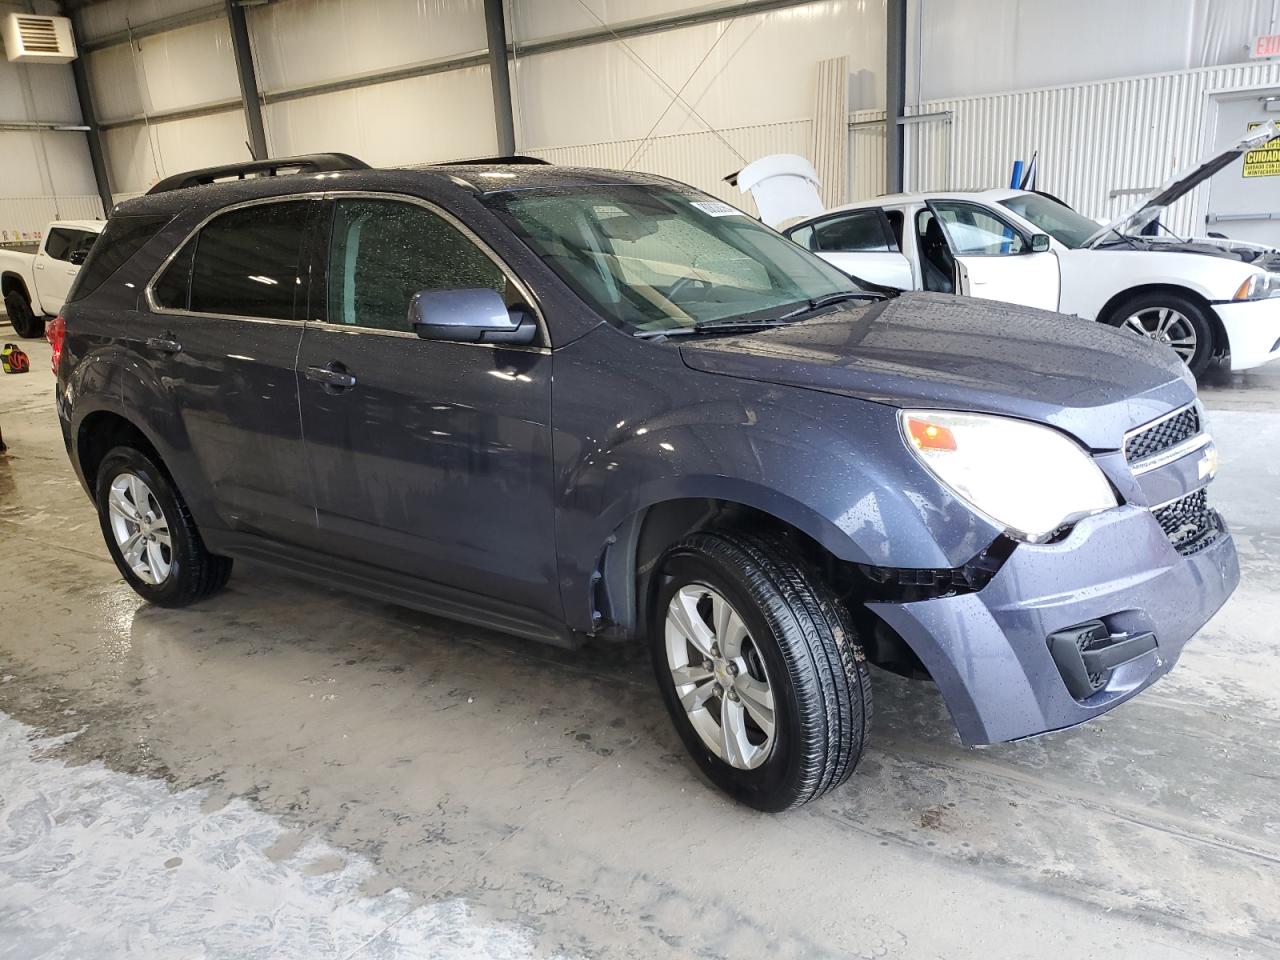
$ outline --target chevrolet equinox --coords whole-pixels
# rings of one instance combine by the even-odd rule
[[[237,557],[447,617],[562,646],[605,640],[648,644],[662,697],[689,752],[711,781],[748,805],[776,811],[812,800],[848,779],[866,748],[873,700],[868,664],[936,683],[964,744],[1003,742],[1075,725],[1109,710],[1160,678],[1239,581],[1234,543],[1205,494],[1218,460],[1190,374],[1173,350],[1113,329],[997,302],[868,288],[729,205],[668,178],[551,166],[520,157],[411,170],[374,170],[346,155],[324,154],[183,173],[116,207],[52,329],[60,422],[73,467],[96,503],[107,547],[130,587],[155,605],[186,606],[220,589]]]

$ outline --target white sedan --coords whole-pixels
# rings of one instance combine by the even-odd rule
[[[751,177],[752,166],[738,174],[739,185],[751,189],[766,220],[793,221],[783,233],[855,277],[898,288],[950,292],[1039,307],[1123,327],[1171,346],[1198,376],[1214,356],[1229,355],[1233,371],[1254,367],[1280,357],[1280,249],[1218,239],[1185,240],[1171,235],[1146,235],[1163,210],[1193,187],[1226,166],[1247,149],[1276,135],[1273,127],[1183,173],[1116,222],[1103,227],[1045,194],[1009,189],[885,196],[813,214],[788,200],[784,209],[769,200],[796,196],[797,184],[808,177],[801,170],[789,169],[781,176]],[[757,161],[778,172],[781,156]],[[809,215],[794,223],[794,212]]]

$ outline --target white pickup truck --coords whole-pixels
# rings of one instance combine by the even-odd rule
[[[49,224],[37,251],[32,253],[0,249],[0,295],[3,299],[5,309],[18,337],[37,338],[43,334],[46,317],[55,316],[61,308],[87,254],[105,226],[105,221],[82,221],[56,221]]]

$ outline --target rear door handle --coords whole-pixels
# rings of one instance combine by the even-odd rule
[[[163,335],[149,338],[145,341],[149,348],[162,352],[171,353],[179,353],[183,349],[181,344],[170,332]]]
[[[354,374],[350,373],[342,364],[336,361],[330,361],[326,366],[310,366],[306,368],[305,375],[307,379],[319,383],[324,387],[332,392],[350,389],[356,386],[357,380]]]

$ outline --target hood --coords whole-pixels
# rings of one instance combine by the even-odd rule
[[[1203,159],[1196,164],[1176,174],[1160,187],[1116,219],[1095,233],[1084,242],[1083,247],[1095,247],[1112,233],[1140,233],[1142,229],[1158,218],[1163,211],[1205,181],[1232,163],[1248,151],[1258,149],[1280,134],[1274,119],[1250,131],[1246,137],[1235,144]]]
[[[1009,415],[1054,425],[1094,450],[1120,449],[1124,433],[1195,399],[1194,382],[1173,351],[1114,328],[1050,312],[989,301],[927,293],[910,293],[865,307],[849,306],[808,320],[754,334],[681,343],[685,365],[697,370],[761,382],[811,389],[903,407],[913,406]]]
[[[1254,243],[1217,238],[1197,238],[1183,240],[1168,236],[1145,237],[1139,236],[1122,240],[1118,237],[1103,238],[1097,246],[1106,246],[1110,249],[1130,249],[1135,242],[1142,249],[1150,251],[1199,254],[1251,265],[1273,272],[1280,272],[1280,249]]]

